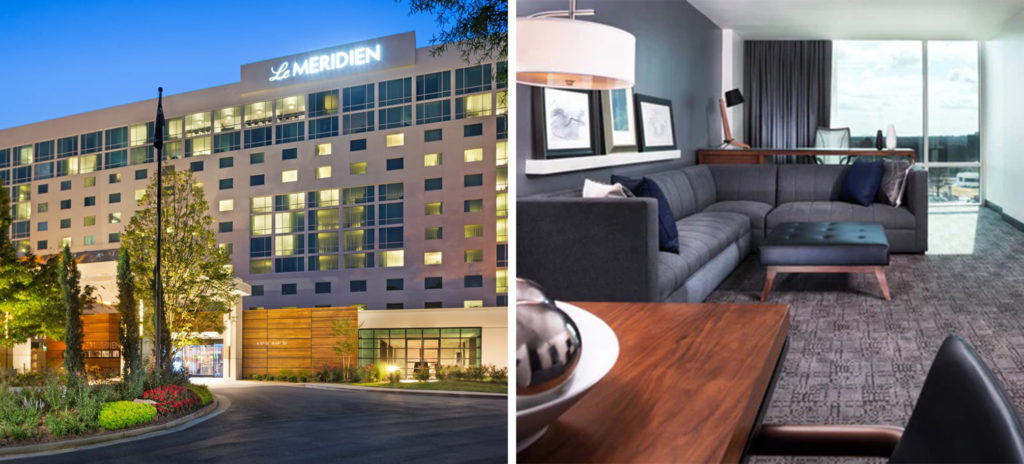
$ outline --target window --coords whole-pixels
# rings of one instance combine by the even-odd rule
[[[316,202],[319,207],[338,206],[339,204],[339,189],[327,189],[316,192]],[[309,207],[316,207],[312,203]]]
[[[495,99],[496,103],[495,112],[496,115],[503,115],[507,114],[508,110],[508,98],[507,91],[500,91],[495,93]]]
[[[34,153],[36,162],[42,161],[46,161],[54,159],[55,154],[54,141],[48,141],[35,143]]]
[[[501,141],[496,143],[496,166],[502,166],[507,165],[508,161],[507,149],[508,143],[507,141]]]
[[[386,285],[385,287],[386,291],[399,291],[404,290],[404,279],[398,278],[393,279],[386,279]]]
[[[464,288],[478,288],[483,286],[483,279],[482,275],[468,275],[464,277]]]
[[[108,213],[108,223],[111,224],[116,224],[121,223],[122,214],[123,213],[119,212]]]
[[[274,232],[280,234],[287,233],[300,232],[304,230],[305,218],[305,212],[288,212],[286,213],[279,213],[275,214],[275,223]]]
[[[96,185],[96,177],[94,176],[88,176],[90,177],[85,177],[83,180],[83,185],[88,188],[91,187],[95,187]]]
[[[268,196],[264,196],[260,197],[252,197],[250,200],[250,208],[252,213],[264,213],[273,211],[273,206],[272,197]]]
[[[95,245],[95,236],[93,235],[87,235],[83,237],[83,245]]]
[[[329,166],[322,166],[316,168],[316,179],[324,179],[332,177],[332,167],[328,165]]]
[[[301,121],[293,123],[282,124],[275,127],[275,143],[279,144],[300,141],[304,140],[304,130],[305,126]]]
[[[342,191],[342,199],[343,204],[350,204],[369,203],[374,201],[374,186],[365,186],[363,187],[358,187],[344,188]]]
[[[37,208],[37,212],[41,212],[40,213],[49,211],[48,210],[48,203],[44,202],[38,204]]]
[[[87,154],[102,151],[102,132],[100,131],[84,134],[80,136],[81,144],[81,154]]]
[[[198,172],[203,171],[204,167],[204,165],[203,161],[196,161],[190,163],[190,167],[189,169],[193,172]]]
[[[63,229],[69,229],[71,226],[71,220],[70,218],[66,218],[64,219],[60,219],[60,228]]]
[[[263,296],[264,294],[264,286],[262,285],[254,285],[252,286],[251,287],[251,296]]]
[[[391,147],[404,146],[404,133],[397,133],[395,134],[390,134],[386,135],[386,147],[390,148]]]
[[[429,142],[438,141],[442,140],[442,129],[433,129],[424,131],[424,142]]]
[[[464,200],[464,212],[469,213],[477,212],[481,212],[483,207],[483,199],[472,199],[470,200]]]
[[[456,98],[455,103],[456,108],[455,113],[456,119],[470,118],[477,117],[488,116],[492,114],[492,96],[490,92],[483,93]]]
[[[365,280],[354,280],[350,282],[350,292],[365,292],[367,287]]]
[[[185,157],[203,156],[211,154],[211,141],[209,136],[206,136],[185,140]]]
[[[323,156],[332,154],[332,143],[328,142],[329,143],[320,143],[316,145],[315,152],[315,156]]]
[[[483,258],[482,249],[473,249],[471,250],[464,250],[464,259],[466,263],[482,262]]]
[[[507,207],[508,203],[507,198],[507,192],[501,192],[496,195],[496,212],[497,216],[502,217],[507,216]]]
[[[37,193],[40,194],[44,194],[48,193],[48,184],[39,184],[37,187]]]
[[[380,252],[380,263],[381,267],[400,267],[404,266],[404,250],[389,250]]]
[[[508,173],[508,166],[506,165],[496,166],[496,176],[495,185],[496,191],[502,192],[507,190],[508,186]]]
[[[482,225],[478,224],[471,224],[469,225],[464,225],[464,238],[470,238],[479,237],[483,236],[483,230]]]
[[[319,254],[330,253],[337,253],[339,250],[338,232],[322,232],[314,235],[310,235],[312,241],[310,244],[310,253],[314,252]],[[367,248],[372,248],[372,244]],[[363,250],[354,250],[358,252]]]
[[[256,260],[250,260],[250,274],[267,274],[272,272],[272,263],[270,259],[260,259]]]
[[[264,185],[265,181],[264,175],[262,174],[258,174],[260,175],[251,175],[250,178],[250,186],[257,186]]]
[[[443,187],[443,182],[442,178],[432,178],[430,179],[425,179],[424,184],[424,190],[427,191],[441,190]]]
[[[343,111],[346,112],[370,109],[374,108],[374,84],[367,84],[344,88],[342,91],[343,103]]]
[[[109,233],[108,236],[108,243],[112,243],[111,244],[120,242],[120,234],[118,233]]]
[[[440,277],[426,277],[424,280],[424,289],[439,289],[443,288],[443,279]]]
[[[108,183],[111,184],[116,184],[121,182],[122,181],[122,177],[121,173],[111,173],[108,177]]]
[[[301,96],[294,96],[282,98],[276,100],[276,114],[279,121],[294,119],[302,119],[305,114],[305,98]]]
[[[143,180],[147,178],[148,174],[146,169],[140,169],[135,171],[135,175],[134,176],[135,180]]]
[[[386,106],[411,102],[412,98],[412,79],[408,77],[378,83],[379,106],[383,107]]]
[[[379,225],[401,224],[403,219],[403,203],[390,203],[388,204],[383,204],[379,206],[380,218]]]
[[[508,271],[505,269],[500,269],[495,271],[496,283],[496,293],[508,294]]]
[[[442,153],[431,153],[424,155],[424,167],[442,166]]]
[[[211,112],[201,112],[190,114],[185,116],[184,125],[185,130],[183,134],[187,137],[191,137],[199,135],[209,134],[211,130]]]
[[[366,174],[367,170],[367,164],[364,160],[364,162],[354,162],[350,163],[350,175],[357,175]]]
[[[464,176],[464,187],[472,187],[481,186],[483,183],[483,179],[482,174],[468,174]]]
[[[319,138],[330,137],[338,136],[338,116],[333,116],[309,121],[308,124],[309,128],[308,132],[310,140]]]
[[[291,160],[297,158],[297,148],[282,149],[282,160]]]
[[[121,199],[121,194],[119,193],[112,193],[108,195],[108,203],[113,204],[120,203]]]
[[[164,132],[165,138],[173,140],[181,139],[183,134],[183,118],[179,117],[180,118],[175,118],[167,119]]]
[[[342,122],[343,126],[342,134],[353,134],[366,132],[374,130],[374,111],[368,111],[361,113],[352,113],[343,115]]]
[[[496,131],[496,139],[507,139],[508,135],[508,129],[507,116],[500,116],[495,119]]]
[[[438,265],[442,264],[442,252],[439,251],[435,252],[424,252],[424,265]]]
[[[146,189],[138,189],[134,191],[134,198],[136,202],[142,201],[146,195]]]
[[[282,171],[281,176],[282,182],[285,183],[296,182],[298,174],[297,175],[298,170],[285,170],[287,171]]]
[[[219,168],[223,169],[224,168],[228,168],[233,167],[233,157],[229,156],[227,156],[219,159]]]
[[[329,90],[316,93],[309,94],[308,99],[308,116],[312,118],[321,116],[337,114],[338,110],[338,90]],[[335,118],[335,128],[337,123]]]
[[[400,200],[404,198],[404,184],[400,182],[399,183],[385,184],[381,184],[379,187],[378,201],[389,201]]]
[[[227,178],[223,179],[219,179],[219,189],[222,190],[232,189],[233,187],[233,178]]]
[[[47,240],[39,240],[37,243],[37,250],[44,250],[48,248],[48,244]]]
[[[468,137],[479,136],[483,134],[483,123],[478,123],[476,124],[469,124],[464,126],[464,137]]]
[[[233,231],[233,226],[232,222],[228,221],[224,221],[226,222],[220,222],[218,225],[218,231],[221,233],[228,233]]]
[[[219,153],[237,150],[241,148],[241,134],[238,132],[232,132],[230,133],[214,135],[213,142],[214,142],[213,153]]]
[[[111,169],[128,166],[128,154],[127,150],[119,150],[115,151],[104,153],[104,169]]]
[[[424,306],[423,307],[427,309],[438,309],[443,308],[443,302],[441,301],[426,301],[428,302],[424,302]]]
[[[297,284],[291,283],[281,284],[281,295],[297,295]]]
[[[390,171],[395,170],[400,170],[404,168],[404,158],[392,158],[386,160],[386,170]]]
[[[455,79],[456,95],[478,92],[491,89],[491,81],[492,75],[490,63],[455,70]]]
[[[219,200],[218,205],[218,212],[224,212],[233,211],[234,208],[233,199],[227,199],[223,200]]]
[[[497,267],[508,267],[508,244],[500,244],[496,246],[497,254],[496,263]]]
[[[425,240],[438,240],[443,238],[443,227],[425,227]]]
[[[59,244],[60,248],[70,247],[72,244],[72,238],[69,236],[64,236],[66,237],[61,237]]]
[[[300,234],[296,234],[292,235],[278,235],[274,237],[275,245],[275,256],[287,256],[300,254],[304,254],[304,235]]]
[[[451,119],[451,104],[450,100],[441,100],[433,102],[421,103],[416,105],[416,124],[426,124],[438,122],[447,121]]]
[[[71,208],[71,200],[69,199],[65,199],[60,201],[60,209],[62,210],[66,210]]]
[[[410,126],[412,123],[412,106],[403,106],[378,110],[379,124],[379,129],[383,130],[393,128]]]
[[[268,257],[272,255],[271,242],[271,237],[258,237],[250,239],[250,258]]]
[[[350,151],[354,152],[357,151],[361,151],[366,150],[367,146],[366,143],[366,139],[356,139],[350,141]]]
[[[265,155],[262,151],[257,153],[250,153],[250,164],[252,165],[259,164],[263,164],[265,160]]]
[[[247,149],[270,145],[273,141],[272,136],[272,128],[268,126],[254,129],[244,130],[244,148]]]
[[[49,230],[48,229],[48,223],[45,221],[41,221],[37,223],[37,231],[41,231],[40,232]]]
[[[424,209],[424,214],[428,216],[435,215],[442,215],[442,202],[430,202],[425,204]]]
[[[247,104],[244,107],[244,113],[245,125],[246,127],[262,125],[272,122],[272,101],[263,101]]]
[[[384,249],[391,249],[402,248],[404,243],[404,227],[390,227],[388,228],[382,228],[378,230],[379,239],[378,244],[379,248]]]
[[[464,162],[477,162],[483,160],[483,152],[482,148],[475,148],[471,149],[464,150]]]
[[[109,129],[105,131],[106,146],[106,150],[125,148],[128,146],[129,138],[128,133],[129,135],[128,127],[121,127],[119,128]]]
[[[347,269],[354,268],[372,268],[374,263],[374,253],[351,253],[343,255],[343,267]]]
[[[241,129],[242,120],[242,108],[239,106],[216,110],[214,113],[214,132],[217,133]]]
[[[315,282],[315,294],[327,294],[331,293],[331,282]]]
[[[386,303],[386,309],[390,310],[395,309],[403,309],[405,304],[401,303]]]
[[[83,205],[86,207],[95,206],[96,203],[95,196],[86,196],[88,197],[84,197]]]
[[[74,136],[62,138],[57,140],[56,144],[57,158],[65,158],[77,155],[78,153],[78,144],[79,138]]]
[[[507,218],[498,218],[496,221],[496,237],[497,241],[508,241],[507,228]]]

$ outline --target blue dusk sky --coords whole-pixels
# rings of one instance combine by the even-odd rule
[[[408,2],[336,0],[214,2],[189,0],[174,2],[137,1],[44,1],[18,0],[5,2],[0,19],[0,56],[4,71],[0,75],[0,129],[32,123],[153,98],[159,86],[169,95],[238,82],[240,65],[281,56],[414,30],[418,47],[428,46],[437,29],[433,16],[426,14],[409,15]]]

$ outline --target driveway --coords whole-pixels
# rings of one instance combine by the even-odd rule
[[[166,462],[238,462],[242,463],[283,462],[507,462],[507,402],[502,400],[411,394],[329,390],[243,382],[210,385],[215,394],[231,401],[230,407],[221,414],[186,430],[141,440],[17,461],[27,463],[129,462],[147,464]]]

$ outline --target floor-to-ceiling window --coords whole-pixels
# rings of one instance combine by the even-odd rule
[[[978,44],[974,41],[834,41],[834,58],[831,127],[850,127],[852,147],[873,147],[876,131],[881,130],[885,133],[889,124],[894,125],[899,147],[916,149],[918,159],[930,172],[929,198],[932,203],[949,204],[978,204],[980,200],[980,156],[978,66]]]

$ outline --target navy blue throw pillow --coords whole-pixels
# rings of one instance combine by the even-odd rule
[[[613,175],[611,179],[612,184],[619,183],[628,189],[636,196],[656,199],[658,204],[659,240],[659,250],[668,252],[679,253],[678,231],[668,201],[659,186],[654,182],[646,178],[636,179]]]
[[[884,175],[884,160],[876,161],[857,161],[849,168],[841,186],[839,196],[840,200],[867,206],[873,202]]]

